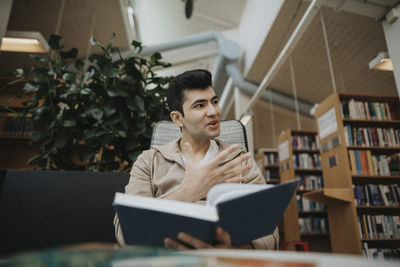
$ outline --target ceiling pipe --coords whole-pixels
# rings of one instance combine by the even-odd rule
[[[258,85],[246,81],[239,70],[237,64],[241,54],[241,49],[237,43],[231,40],[227,40],[221,33],[213,31],[202,33],[200,33],[180,38],[163,43],[144,47],[140,54],[144,56],[157,52],[161,52],[169,50],[181,48],[201,43],[215,41],[218,46],[218,53],[213,72],[213,85],[217,94],[221,96],[220,103],[222,110],[226,109],[229,98],[233,95],[231,89],[233,85],[237,87],[242,91],[249,96],[253,96],[258,89]],[[295,111],[294,98],[288,95],[269,89],[262,94],[262,99],[268,102],[271,94],[274,103],[289,110]],[[299,107],[300,113],[307,116],[311,116],[310,111],[313,105],[314,104],[299,100]],[[121,51],[121,55],[125,57],[136,54],[133,50]],[[232,86],[229,86],[224,89],[227,79],[232,77]]]
[[[252,83],[245,80],[244,79],[237,66],[234,62],[226,65],[226,68],[230,78],[232,78],[233,84],[239,88],[242,92],[250,96],[254,95],[258,88],[258,85]],[[261,99],[268,103],[271,96],[273,100],[273,103],[279,106],[296,112],[295,101],[293,97],[277,91],[271,88],[267,88],[261,95]],[[314,104],[298,99],[299,113],[306,116],[311,117],[310,111]],[[224,110],[225,102],[221,103],[221,108]]]

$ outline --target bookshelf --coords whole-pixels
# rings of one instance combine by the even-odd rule
[[[8,106],[17,111],[23,107],[22,103],[30,97],[29,93],[19,98],[14,98],[14,97],[21,95],[24,84],[23,82],[14,83],[16,78],[8,77],[0,77],[0,169],[31,169],[34,167],[27,164],[27,161],[36,154],[38,147],[37,145],[31,143],[32,130],[29,122],[29,118],[18,118],[15,114],[4,108],[4,105],[8,104]],[[8,101],[13,98],[11,102]]]
[[[261,148],[258,152],[255,157],[257,164],[264,175],[267,184],[275,184],[280,183],[279,169],[278,160],[278,150],[274,148]]]
[[[322,102],[315,111],[319,132],[318,138],[321,145],[321,158],[323,173],[324,189],[304,194],[307,198],[326,204],[330,227],[332,251],[336,253],[362,254],[368,255],[381,253],[383,255],[392,253],[394,249],[400,248],[399,238],[400,234],[391,224],[398,225],[396,221],[400,214],[399,200],[400,170],[400,105],[398,96],[365,95],[334,93]]]
[[[282,225],[284,242],[295,241],[308,241],[311,251],[330,251],[329,234],[328,222],[324,205],[306,199],[303,195],[323,187],[322,180],[322,174],[319,156],[318,143],[316,137],[318,132],[306,130],[287,130],[278,137],[279,145],[279,156],[280,178],[281,182],[285,182],[300,177],[301,181],[299,188],[289,205],[283,217]]]

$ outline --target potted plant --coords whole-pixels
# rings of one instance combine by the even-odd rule
[[[60,42],[61,36],[52,35],[48,41],[52,50],[50,55],[34,56],[38,64],[25,73],[22,69],[16,69],[16,75],[25,82],[24,93],[31,93],[32,97],[23,103],[25,108],[19,115],[30,118],[33,129],[32,141],[41,144],[37,155],[30,159],[29,163],[44,169],[54,169],[63,170],[86,169],[96,171],[128,170],[141,151],[149,148],[152,129],[157,121],[167,119],[169,113],[166,101],[166,86],[172,77],[160,77],[155,74],[154,69],[171,65],[161,61],[161,53],[155,53],[147,58],[138,55],[143,48],[139,42],[133,41],[132,45],[136,54],[123,59],[118,48],[112,46],[113,35],[108,45],[103,45],[92,38],[92,44],[100,48],[102,52],[90,54],[86,63],[77,58],[78,52],[75,47],[66,52]]]

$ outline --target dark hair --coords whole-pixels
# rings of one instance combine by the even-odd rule
[[[179,111],[184,117],[183,107],[183,103],[184,91],[187,90],[201,89],[205,89],[212,85],[212,77],[211,73],[207,70],[201,69],[195,69],[197,70],[192,70],[184,72],[185,73],[180,74],[173,79],[169,85],[167,96],[167,101],[171,111]]]

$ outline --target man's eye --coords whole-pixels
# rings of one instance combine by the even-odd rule
[[[195,108],[200,108],[204,105],[200,104],[198,104],[193,107]]]
[[[219,100],[215,100],[214,99],[213,104],[218,104]]]

